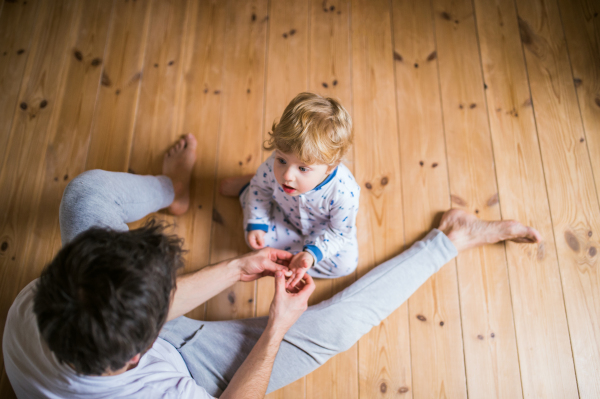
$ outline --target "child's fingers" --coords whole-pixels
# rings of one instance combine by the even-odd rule
[[[259,235],[255,233],[254,233],[250,235],[249,240],[250,245],[253,249],[257,250],[262,248],[263,247],[259,242]]]
[[[251,232],[248,236],[248,242],[251,248],[254,249],[259,249],[257,246],[256,240],[256,236],[253,234]]]
[[[298,284],[304,275],[306,270],[307,269],[297,269],[296,272],[296,276],[295,274],[294,279],[292,282],[291,286],[294,287]]]
[[[258,232],[255,236],[256,238],[256,242],[258,246],[258,248],[263,248],[264,246],[264,236],[259,233]]]

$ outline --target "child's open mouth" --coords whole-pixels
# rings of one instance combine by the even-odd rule
[[[282,184],[282,187],[286,193],[290,194],[296,191],[297,190],[293,188],[284,184]]]

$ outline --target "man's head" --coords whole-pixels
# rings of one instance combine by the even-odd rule
[[[182,240],[176,237],[163,234],[164,226],[152,221],[141,228],[125,232],[121,232],[99,228],[93,228],[82,233],[64,247],[44,270],[36,287],[34,302],[34,311],[40,333],[51,350],[60,362],[69,364],[79,373],[87,375],[98,375],[121,369],[135,356],[146,351],[153,343],[166,320],[172,294],[176,286],[176,272],[182,265]]]
[[[288,105],[278,123],[274,123],[268,141],[265,145],[266,150],[276,150],[275,175],[278,182],[289,195],[297,195],[311,190],[323,180],[340,162],[352,143],[352,121],[350,115],[336,99],[322,97],[312,93],[300,93]]]

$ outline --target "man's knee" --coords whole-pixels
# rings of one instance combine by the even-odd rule
[[[65,206],[71,206],[77,203],[79,203],[109,192],[109,189],[106,184],[108,171],[96,169],[92,170],[86,171],[74,178],[67,186],[64,191],[61,203],[61,209]]]
[[[109,226],[126,230],[127,226],[123,224],[120,215],[120,204],[113,194],[113,190],[110,184],[110,172],[99,170],[91,170],[83,173],[74,178],[65,188],[59,210],[59,217],[61,229],[61,236],[64,244],[81,232],[92,226]]]

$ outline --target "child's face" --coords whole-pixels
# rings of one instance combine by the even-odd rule
[[[284,191],[288,194],[294,196],[302,194],[312,190],[324,180],[335,167],[323,164],[305,164],[298,158],[294,154],[286,153],[276,150],[274,166],[274,173],[277,181]]]

